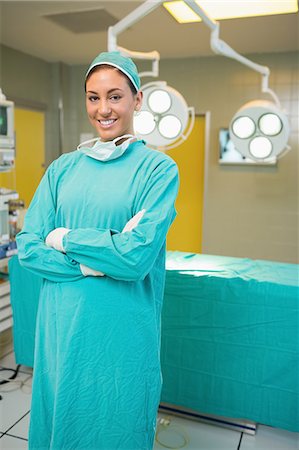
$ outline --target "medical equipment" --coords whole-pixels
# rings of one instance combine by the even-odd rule
[[[0,87],[0,172],[6,172],[10,171],[14,168],[15,152],[15,142],[14,119],[14,102],[7,100]],[[4,258],[14,253],[16,249],[15,242],[11,240],[12,236],[11,235],[11,221],[9,217],[9,200],[16,200],[20,197],[17,192],[0,186],[0,258]]]
[[[10,240],[9,208],[9,201],[18,198],[18,194],[14,191],[0,187],[0,270],[2,273],[0,280],[0,333],[8,329],[12,326],[12,313],[10,303],[10,283],[6,280],[6,276],[3,276],[3,271],[7,265],[6,257],[10,256],[16,252],[16,243]]]
[[[13,250],[15,250],[15,242],[11,241],[10,231],[9,208],[9,201],[18,199],[18,192],[4,188],[0,188],[0,259],[11,255]]]
[[[14,120],[14,102],[8,101],[0,88],[0,171],[9,171],[14,167],[15,149]]]
[[[287,144],[290,132],[288,120],[281,107],[279,99],[275,92],[269,88],[269,82],[270,70],[267,66],[263,66],[252,61],[238,53],[224,41],[219,37],[220,33],[220,24],[209,16],[204,9],[193,0],[185,0],[185,2],[203,21],[211,29],[211,37],[210,41],[211,49],[216,53],[238,61],[243,64],[261,74],[262,78],[261,89],[262,93],[269,95],[272,99],[272,102],[268,102],[257,100],[243,106],[236,114],[232,120],[229,127],[230,137],[236,148],[243,156],[257,161],[266,160],[267,158],[280,157],[291,149]],[[236,121],[240,122],[240,118],[245,118],[250,120],[242,121],[242,132],[245,132],[247,138],[242,138],[242,134],[238,134],[239,129],[236,125]],[[277,132],[273,132],[277,123],[281,124],[281,128]],[[263,127],[260,119],[265,116],[267,124]],[[255,136],[252,127],[259,129]],[[248,118],[247,113],[248,109],[252,116]],[[253,140],[246,139],[253,134]],[[263,128],[270,130],[267,134]]]

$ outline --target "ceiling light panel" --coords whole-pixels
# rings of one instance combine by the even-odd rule
[[[213,1],[209,0],[197,0],[196,3],[212,18],[218,20],[247,17],[251,17],[271,15],[294,13],[298,12],[298,4],[297,0],[245,0],[241,2],[240,0],[217,0]],[[200,22],[201,19],[184,1],[180,0],[179,1],[169,2],[164,2],[163,5],[172,16],[180,23]]]

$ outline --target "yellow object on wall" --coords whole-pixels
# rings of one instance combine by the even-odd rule
[[[44,167],[45,147],[44,143],[45,135],[45,115],[43,112],[24,109],[19,108],[15,108],[16,151],[15,168],[13,171],[6,173],[0,173],[0,186],[16,190],[19,194],[19,198],[25,201],[25,206],[28,207],[35,191],[44,173]]]
[[[167,236],[167,249],[189,252],[200,253],[202,246],[202,227],[203,205],[204,181],[204,153],[205,131],[205,117],[201,116],[196,116],[194,127],[186,142],[166,153],[176,161],[179,169],[180,179],[180,187],[178,197],[176,203],[177,216]]]

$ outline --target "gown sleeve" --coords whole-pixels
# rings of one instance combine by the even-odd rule
[[[55,190],[53,186],[54,171],[53,164],[48,168],[38,187],[26,214],[23,228],[16,237],[18,252],[18,257],[21,265],[38,275],[48,280],[56,282],[63,282],[76,280],[82,278],[82,274],[78,262],[72,260],[69,256],[57,251],[50,247],[46,246],[45,241],[47,234],[55,228],[56,199]]]
[[[150,176],[144,188],[135,205],[135,211],[146,210],[138,225],[131,232],[120,233],[110,229],[88,228],[71,230],[63,239],[63,246],[67,255],[79,262],[95,270],[102,271],[108,276],[119,280],[136,281],[144,279],[151,269],[165,241],[167,232],[176,215],[175,206],[174,206],[178,190],[178,172],[176,164],[171,160],[167,159],[158,165]]]

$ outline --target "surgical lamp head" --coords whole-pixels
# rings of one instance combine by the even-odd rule
[[[270,158],[281,156],[288,148],[287,143],[289,135],[289,124],[286,116],[274,103],[263,100],[255,100],[244,105],[234,116],[229,127],[230,137],[234,144],[236,149],[244,156],[248,158],[261,161]]]
[[[120,52],[116,51],[111,52],[103,52],[98,55],[91,63],[86,73],[85,80],[86,80],[93,69],[101,65],[108,65],[117,69],[123,73],[131,82],[136,90],[136,92],[140,90],[140,79],[137,68],[135,64],[132,59],[128,57],[122,56]]]
[[[163,81],[155,81],[142,86],[143,98],[143,102],[141,110],[134,116],[134,128],[136,133],[141,139],[145,139],[148,145],[154,148],[166,150],[173,148],[186,139],[192,129],[194,121],[194,109],[189,107],[180,93],[169,86]],[[189,125],[187,130],[188,120]]]

